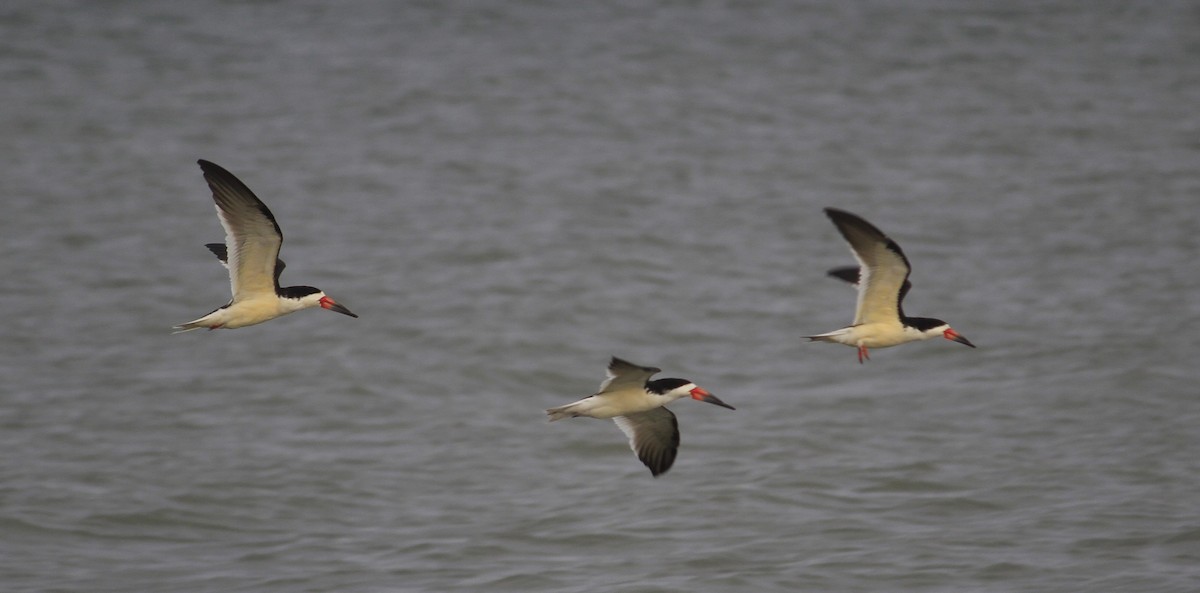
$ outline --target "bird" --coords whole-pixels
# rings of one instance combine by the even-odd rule
[[[600,419],[612,419],[630,440],[630,446],[640,461],[657,477],[669,470],[674,462],[680,442],[678,423],[675,415],[663,406],[677,399],[689,396],[694,399],[734,410],[731,406],[689,380],[677,378],[649,379],[655,374],[661,372],[660,368],[640,366],[613,356],[607,368],[607,377],[595,394],[566,405],[545,410],[551,422],[564,418],[583,416]]]
[[[268,207],[242,182],[227,170],[202,158],[198,163],[212,192],[219,220],[226,233],[225,243],[212,243],[206,245],[228,269],[231,284],[232,298],[227,304],[200,318],[174,327],[180,333],[202,328],[215,329],[221,328],[232,329],[254,325],[306,308],[319,307],[357,318],[358,316],[319,289],[309,286],[280,287],[279,277],[286,265],[278,257],[283,238],[280,228]]]
[[[855,316],[851,325],[834,331],[805,337],[812,341],[834,342],[857,348],[859,364],[869,359],[869,348],[883,348],[915,341],[941,337],[975,348],[972,343],[941,319],[905,316],[901,303],[913,285],[908,279],[911,271],[910,263],[897,243],[873,225],[857,215],[833,207],[824,211],[847,242],[859,263],[858,267],[842,267],[829,270],[829,275],[857,285],[858,295]]]

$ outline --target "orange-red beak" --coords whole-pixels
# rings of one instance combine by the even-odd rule
[[[946,339],[960,343],[970,347],[975,348],[973,344],[963,336],[952,329],[946,329],[943,334]]]
[[[320,305],[322,308],[340,313],[356,318],[359,316],[353,313],[349,309],[333,300],[332,298],[325,296],[320,299]]]
[[[727,404],[718,398],[702,388],[696,387],[690,391],[692,398],[697,400],[716,405],[733,410],[736,408]]]

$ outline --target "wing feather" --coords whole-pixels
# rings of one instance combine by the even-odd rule
[[[859,283],[860,269],[858,266],[846,266],[828,270],[827,273],[830,277],[836,278],[855,286]],[[897,308],[901,318],[905,318],[902,306],[903,301],[912,286],[911,281],[906,279],[903,284],[900,291]]]
[[[657,477],[670,469],[675,460],[680,441],[677,419],[671,411],[664,407],[658,407],[647,411],[615,417],[614,421],[630,440],[630,446],[636,455],[650,470],[653,476]]]
[[[229,269],[227,258],[227,246],[223,243],[210,243],[205,245],[219,260],[226,269]],[[278,287],[279,278],[286,265],[284,261],[277,258],[275,270],[274,274],[276,286]]]
[[[233,300],[237,301],[263,292],[274,294],[278,287],[276,271],[283,269],[276,264],[282,241],[282,233],[273,215],[264,203],[242,182],[222,167],[207,161],[199,160],[205,179],[212,192],[219,219],[226,233],[227,263],[229,270]]]
[[[858,284],[858,297],[853,325],[880,322],[891,323],[901,317],[900,302],[907,291],[905,286],[911,269],[907,259],[898,245],[872,224],[857,216],[841,210],[826,208],[825,212],[850,246],[860,266],[860,276]]]
[[[644,388],[650,377],[662,370],[658,368],[639,366],[614,356],[609,363],[606,380],[602,383],[596,394],[600,394],[619,391],[632,388]]]

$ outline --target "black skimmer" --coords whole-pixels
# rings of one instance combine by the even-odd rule
[[[827,273],[858,286],[858,295],[855,318],[850,326],[830,332],[806,337],[812,341],[836,342],[857,348],[860,363],[869,358],[868,348],[883,348],[939,336],[975,348],[973,344],[943,321],[939,319],[905,316],[901,303],[912,287],[908,279],[911,267],[900,246],[869,222],[853,214],[833,208],[826,208],[825,212],[849,244],[859,264],[858,268],[835,268]]]
[[[680,441],[677,419],[664,405],[677,399],[689,396],[694,399],[730,409],[735,409],[689,380],[674,378],[650,380],[651,376],[662,371],[658,368],[638,366],[614,356],[609,363],[607,377],[596,394],[570,404],[546,410],[550,421],[581,416],[603,419],[611,418],[630,440],[631,447],[637,456],[650,470],[655,477],[664,473],[673,465]]]
[[[222,167],[204,160],[198,160],[205,178],[212,192],[219,220],[226,233],[225,244],[206,244],[229,270],[232,293],[232,301],[203,317],[175,327],[177,333],[203,328],[215,329],[220,328],[234,329],[264,322],[289,313],[312,307],[319,307],[354,317],[359,317],[315,287],[306,286],[280,287],[278,279],[286,264],[278,258],[283,234],[270,210],[246,185]]]

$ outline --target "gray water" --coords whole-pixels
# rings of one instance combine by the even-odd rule
[[[1200,326],[1200,11],[1194,3],[348,2],[7,2],[0,9],[0,235],[4,330],[0,350],[0,591],[344,592],[1200,591],[1200,443],[1196,329]],[[196,158],[227,166],[270,205],[286,233],[284,283],[318,285],[362,318],[308,310],[252,328],[171,335],[170,328],[227,302],[228,278],[202,244],[223,238]],[[898,240],[915,266],[908,313],[944,318],[980,347],[976,351],[942,340],[878,350],[861,366],[850,348],[801,339],[850,322],[854,292],[823,273],[853,260],[821,209],[829,205],[860,213]],[[613,354],[695,381],[739,409],[676,402],[683,444],[673,470],[654,480],[611,422],[583,418],[547,424],[542,410],[594,392]]]

